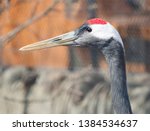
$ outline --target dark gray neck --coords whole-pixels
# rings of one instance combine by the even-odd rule
[[[131,107],[129,99],[127,90],[126,73],[125,63],[124,50],[121,44],[113,39],[111,39],[104,44],[100,48],[105,57],[107,62],[108,62],[109,66],[110,73],[111,85],[112,100],[114,111],[115,113],[124,114],[132,113]]]

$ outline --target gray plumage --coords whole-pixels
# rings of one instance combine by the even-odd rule
[[[116,113],[121,113],[125,114],[132,113],[131,107],[129,99],[127,90],[126,73],[125,63],[125,59],[124,54],[125,56],[124,50],[121,44],[115,40],[114,39],[110,39],[108,42],[107,40],[105,44],[98,44],[100,45],[100,49],[103,53],[109,65],[110,75],[111,83],[111,87],[112,101],[115,114]]]

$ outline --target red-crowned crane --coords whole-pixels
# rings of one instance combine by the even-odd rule
[[[125,62],[125,55],[124,46],[121,38],[117,30],[109,23],[99,18],[95,18],[87,21],[83,24],[80,28],[65,34],[49,39],[45,40],[29,45],[20,48],[21,51],[27,51],[31,50],[47,48],[57,46],[78,46],[89,47],[93,46],[98,48],[104,55],[109,66],[110,73],[111,85],[112,105],[113,105],[114,113],[123,114],[131,114],[132,112],[128,94],[127,87],[126,73]]]

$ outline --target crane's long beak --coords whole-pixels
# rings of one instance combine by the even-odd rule
[[[73,44],[74,43],[74,39],[75,41],[78,37],[75,35],[75,31],[74,31],[67,33],[56,37],[45,40],[35,43],[25,46],[19,49],[21,51],[27,51],[41,49],[53,47],[58,46],[68,46]]]

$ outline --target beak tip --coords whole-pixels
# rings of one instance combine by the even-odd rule
[[[22,48],[20,48],[19,51],[24,51],[24,49]]]
[[[23,47],[22,47],[18,50],[21,51],[26,51],[28,50]]]

